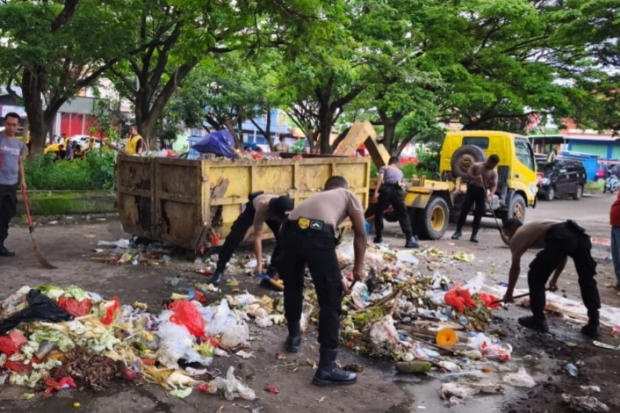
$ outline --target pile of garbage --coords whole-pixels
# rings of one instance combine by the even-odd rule
[[[139,238],[135,238],[131,240],[127,239],[121,239],[113,242],[103,241],[99,241],[97,245],[99,247],[94,250],[95,254],[91,258],[92,261],[97,262],[124,265],[165,265],[171,261],[172,246],[163,244],[158,242],[149,242],[142,244],[139,243]]]
[[[254,400],[255,392],[237,379],[231,366],[224,377],[219,370],[210,368],[214,355],[248,357],[249,339],[248,317],[246,313],[231,309],[226,298],[216,306],[203,306],[207,298],[198,290],[192,290],[189,296],[175,294],[159,316],[149,313],[146,304],[137,302],[132,305],[122,305],[117,297],[106,299],[95,293],[84,291],[78,287],[39,286],[35,288],[23,287],[0,304],[0,384],[18,385],[49,394],[64,388],[86,388],[99,391],[109,386],[113,380],[133,381],[139,379],[162,386],[173,396],[186,397],[194,390],[210,394],[221,393],[229,400],[239,398]],[[257,324],[266,325],[274,322],[269,315],[273,304],[268,297],[263,300],[242,295],[233,298],[235,304],[243,306],[256,317]],[[280,323],[283,317],[275,317]]]

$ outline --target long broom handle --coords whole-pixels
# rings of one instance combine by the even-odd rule
[[[21,189],[24,204],[26,212],[29,228],[31,234],[34,230],[32,219],[30,212],[29,205],[27,197],[26,190],[24,186],[22,186]]]

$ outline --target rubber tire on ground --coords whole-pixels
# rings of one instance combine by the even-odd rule
[[[544,196],[544,200],[547,201],[551,201],[555,199],[555,188],[554,188],[551,186],[550,186],[547,192]]]
[[[459,177],[463,178],[467,176],[468,169],[471,163],[484,161],[487,159],[483,150],[477,146],[471,145],[464,145],[455,151],[451,159],[451,165],[452,173],[455,177]],[[468,162],[463,163],[464,159]]]
[[[417,209],[415,215],[417,232],[420,239],[429,240],[436,240],[441,238],[445,233],[449,224],[450,216],[449,208],[447,202],[442,198],[438,196],[433,196],[428,202],[424,209]],[[433,228],[432,222],[433,214],[435,210],[435,214],[443,212],[442,226]]]
[[[501,215],[502,221],[504,222],[508,219],[512,218],[516,218],[514,215],[515,206],[516,208],[518,204],[522,209],[523,213],[520,220],[523,224],[525,220],[527,204],[522,196],[518,194],[516,194],[511,198],[509,207],[507,211]]]
[[[580,200],[582,196],[583,192],[583,186],[580,184],[578,184],[576,190],[576,191],[572,196],[573,200]]]

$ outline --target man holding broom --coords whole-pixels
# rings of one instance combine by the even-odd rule
[[[16,134],[20,123],[20,116],[12,112],[6,114],[4,124],[5,129],[3,133],[0,133],[0,257],[11,257],[16,254],[5,247],[4,242],[8,236],[9,221],[16,215],[18,173],[20,179],[22,188],[26,189],[26,183],[24,171],[23,160],[25,153],[25,148],[24,143],[16,138]]]

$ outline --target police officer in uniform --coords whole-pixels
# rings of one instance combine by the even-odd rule
[[[384,224],[383,219],[384,210],[391,204],[398,220],[402,231],[405,235],[406,241],[405,248],[418,248],[419,244],[417,238],[414,233],[404,202],[404,190],[402,186],[403,173],[398,166],[399,161],[397,157],[390,157],[388,164],[380,169],[375,190],[374,197],[377,201],[375,215],[375,227],[376,235],[374,239],[375,244],[383,242],[382,233]]]
[[[257,261],[256,272],[262,273],[262,238],[263,224],[266,224],[276,237],[280,230],[281,223],[294,206],[293,200],[287,196],[281,196],[257,192],[250,195],[244,210],[232,226],[231,231],[227,237],[220,251],[216,269],[210,282],[215,285],[219,285],[223,280],[225,268],[234,251],[243,240],[249,228],[253,226],[254,230],[254,249]],[[267,273],[270,277],[275,277],[277,272],[274,263],[280,253],[280,246],[276,244]],[[270,282],[262,280],[261,284],[267,286]]]
[[[351,221],[355,233],[354,240],[355,259],[353,273],[355,280],[363,280],[364,257],[366,246],[364,211],[361,201],[356,195],[348,190],[348,183],[343,177],[333,176],[326,181],[324,191],[310,197],[293,210],[283,225],[279,240],[282,247],[282,253],[277,264],[279,273],[284,282],[284,306],[288,329],[288,336],[285,343],[285,348],[288,352],[297,353],[301,344],[301,333],[300,322],[302,311],[305,266],[308,266],[316,291],[320,308],[318,328],[319,332],[320,358],[318,369],[313,379],[313,384],[320,386],[355,384],[356,375],[337,368],[335,364],[339,339],[340,316],[343,294],[350,293],[348,282],[342,276],[336,253],[337,242],[335,232],[339,225],[348,217]]]
[[[591,255],[592,244],[584,229],[571,219],[565,222],[535,222],[524,225],[517,219],[513,218],[506,221],[503,227],[503,231],[510,241],[509,244],[512,255],[512,262],[509,273],[509,284],[504,298],[504,302],[511,302],[514,289],[520,273],[520,259],[527,249],[542,249],[530,264],[528,275],[528,282],[530,293],[530,305],[533,316],[523,317],[518,320],[520,324],[528,328],[545,332],[549,331],[544,312],[546,303],[545,286],[551,275],[555,271],[554,275],[549,284],[550,290],[557,290],[557,281],[566,264],[568,257],[572,258],[576,268],[583,302],[588,311],[589,322],[580,330],[582,334],[594,338],[600,336],[599,311],[601,304],[596,281],[594,277],[596,273],[596,264]]]

